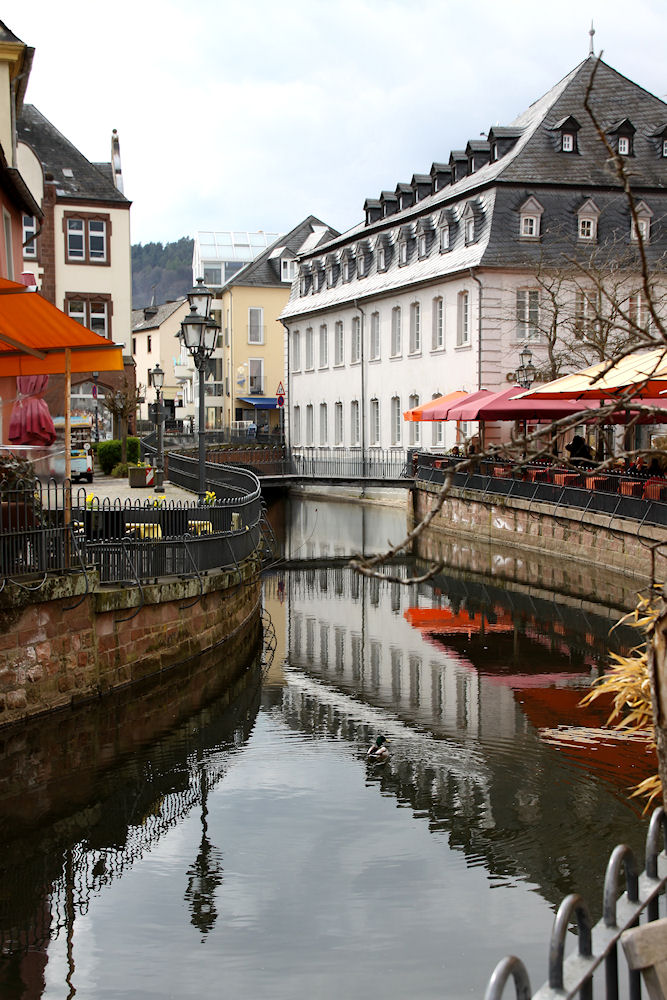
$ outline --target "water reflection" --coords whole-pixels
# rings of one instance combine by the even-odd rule
[[[283,507],[286,565],[265,580],[264,597],[274,625],[276,656],[264,682],[254,651],[248,651],[248,668],[232,690],[217,698],[215,664],[169,683],[161,692],[135,691],[125,704],[111,703],[41,723],[0,743],[0,996],[5,1000],[57,1000],[74,995],[106,998],[235,995],[280,1000],[380,994],[390,1000],[412,993],[421,998],[482,996],[489,973],[502,955],[520,948],[536,986],[544,980],[552,909],[568,891],[580,891],[597,914],[608,850],[626,841],[641,858],[645,825],[626,790],[654,766],[627,742],[568,744],[563,724],[575,722],[590,735],[607,710],[582,713],[576,703],[606,658],[619,608],[565,593],[550,596],[521,577],[501,581],[459,563],[428,584],[406,586],[357,577],[343,563],[355,550],[370,553],[403,536],[404,510],[317,500]],[[368,765],[365,749],[380,732],[390,739],[391,758],[381,769]],[[618,628],[611,639],[618,649],[634,644],[635,632]],[[405,559],[395,570],[408,575],[415,568]],[[501,552],[493,564],[508,566]]]

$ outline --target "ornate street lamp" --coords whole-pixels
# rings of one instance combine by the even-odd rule
[[[524,389],[529,389],[535,380],[536,374],[536,370],[532,363],[532,351],[525,345],[519,355],[521,364],[515,373],[517,383]]]
[[[155,368],[151,370],[151,378],[152,384],[156,391],[156,411],[157,439],[157,449],[154,492],[162,494],[164,486],[164,428],[163,411],[161,391],[164,384],[164,372],[157,363]]]
[[[209,315],[213,294],[203,283],[203,279],[199,278],[196,286],[188,295],[191,311],[181,324],[181,336],[186,347],[192,357],[198,373],[199,387],[198,446],[198,459],[199,471],[198,492],[200,503],[204,500],[206,491],[205,484],[205,423],[204,388],[206,365],[217,344],[218,327]]]

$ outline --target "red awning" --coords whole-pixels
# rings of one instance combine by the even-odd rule
[[[490,391],[482,389],[468,395],[457,403],[449,407],[447,418],[449,420],[464,421],[472,421],[478,419],[477,413],[480,405],[484,402],[496,397],[498,394]],[[512,392],[516,394],[521,391],[519,387],[513,387]]]
[[[556,400],[523,398],[517,399],[506,398],[490,400],[482,406],[479,419],[488,420],[529,420],[534,422],[555,420],[578,412],[595,409],[600,405],[596,402],[567,399]]]
[[[416,422],[425,421],[441,421],[447,419],[447,414],[451,406],[468,396],[467,393],[461,390],[457,390],[447,394],[426,402],[403,413],[404,420]]]

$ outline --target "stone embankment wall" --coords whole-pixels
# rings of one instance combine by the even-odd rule
[[[608,607],[633,608],[639,590],[650,584],[652,577],[661,582],[667,578],[667,530],[604,515],[563,508],[554,515],[554,505],[515,498],[487,497],[482,501],[479,493],[453,488],[439,513],[415,541],[415,555],[429,561],[441,559],[447,564],[502,579],[518,581],[550,591],[584,597],[594,596]],[[415,486],[410,521],[412,526],[432,509],[439,491],[437,486],[422,482]]]
[[[246,652],[258,642],[261,632],[260,584],[256,563],[250,562],[240,571],[210,574],[202,578],[202,594],[198,580],[166,580],[143,588],[143,601],[138,587],[97,587],[95,578],[89,578],[89,593],[85,595],[85,581],[79,576],[49,578],[40,590],[29,592],[8,584],[0,598],[0,726],[100,696],[152,676],[157,676],[225,644],[225,655],[234,656],[236,651]]]

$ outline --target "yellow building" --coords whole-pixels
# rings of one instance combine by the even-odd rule
[[[220,386],[221,392],[216,396],[206,395],[206,428],[235,428],[255,424],[259,433],[277,433],[283,427],[278,399],[279,389],[285,386],[285,362],[284,329],[278,318],[288,301],[291,285],[298,271],[298,254],[310,251],[339,234],[313,216],[309,216],[289,233],[281,237],[256,258],[231,277],[222,287],[212,307],[219,312],[219,321],[222,332],[221,343],[212,360],[214,386]]]

